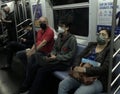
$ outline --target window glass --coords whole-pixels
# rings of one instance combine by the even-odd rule
[[[77,3],[88,2],[90,0],[51,0],[51,1],[54,6],[57,5],[59,5],[70,4]]]
[[[88,26],[89,22],[88,23],[89,19],[89,14],[88,16],[89,12],[89,8],[78,8],[74,9],[68,9],[58,10],[54,10],[54,25],[56,30],[57,28],[58,23],[62,20],[66,20],[71,23],[72,23],[71,33],[76,35],[83,36],[87,37],[88,35],[88,30],[89,26],[88,28],[89,24]]]

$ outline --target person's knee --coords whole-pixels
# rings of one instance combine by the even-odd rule
[[[59,89],[63,89],[69,91],[67,90],[71,89],[71,84],[72,86],[71,81],[72,83],[71,79],[66,79],[62,81],[59,83]]]
[[[64,88],[65,84],[64,81],[61,81],[59,84],[59,89]]]
[[[74,93],[75,94],[95,94],[95,88],[89,87],[91,88],[87,87],[84,87],[82,86],[78,88]]]

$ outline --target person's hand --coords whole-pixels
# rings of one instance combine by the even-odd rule
[[[46,57],[46,61],[49,62],[49,61],[53,61],[57,58],[56,57],[55,55],[51,55],[48,57]]]
[[[74,69],[74,71],[82,73],[86,72],[84,70],[86,69],[84,67],[76,66]]]
[[[56,56],[51,54],[51,56],[49,57],[51,60],[55,60],[56,58]]]
[[[70,69],[69,74],[70,76],[78,80],[80,80],[80,76],[79,72],[78,72],[71,70]]]
[[[26,49],[26,54],[28,58],[33,54],[36,52],[33,50],[29,50],[27,51]]]
[[[24,38],[19,39],[23,42],[26,42],[26,39]]]

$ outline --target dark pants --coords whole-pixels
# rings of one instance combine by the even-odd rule
[[[41,62],[40,59],[37,61],[36,62],[36,58],[34,54],[29,61],[28,65],[27,66],[26,78],[23,84],[23,86],[31,88],[30,89],[30,90],[29,94],[40,94],[41,89],[43,86],[45,82],[45,79],[47,75],[48,74],[52,72],[57,70],[61,70],[62,71],[67,69],[68,67],[64,65],[61,63],[53,64],[49,64],[45,66],[40,66],[39,63]]]
[[[14,41],[10,42],[9,42],[6,48],[7,48],[8,52],[7,59],[8,64],[11,65],[13,57],[13,54],[17,52],[17,51],[24,50],[27,48],[24,44]]]
[[[11,41],[16,41],[17,39],[16,31],[14,27],[10,27],[12,28],[7,28],[8,30],[7,29],[8,36],[8,40]]]
[[[26,66],[28,61],[27,60],[26,50],[20,50],[22,51],[18,51],[16,54],[16,58],[18,58],[21,62],[22,63],[24,64],[24,68],[26,71]]]

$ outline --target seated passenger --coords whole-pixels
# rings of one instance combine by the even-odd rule
[[[41,54],[41,55],[45,55],[45,56],[49,54],[51,51],[53,47],[54,43],[54,33],[52,29],[48,26],[48,19],[45,17],[40,17],[39,22],[40,20],[40,30],[38,30],[36,39],[36,43],[32,45],[33,46],[29,49],[28,49],[21,51],[17,52],[16,55],[22,62],[23,63],[26,65],[27,63],[27,59],[37,52]],[[36,48],[35,46],[36,44]]]
[[[31,56],[31,57],[28,64],[27,69],[26,77],[21,89],[20,90],[21,93],[26,91],[30,89],[29,94],[40,94],[40,93],[42,90],[42,88],[45,82],[45,77],[46,79],[47,74],[49,74],[54,71],[61,70],[66,70],[72,65],[72,61],[73,57],[75,54],[77,48],[77,44],[75,36],[73,35],[69,32],[70,24],[66,22],[61,22],[60,27],[59,25],[58,30],[59,34],[55,42],[54,47],[52,51],[49,56],[44,57],[40,54],[36,54],[37,58],[37,60],[36,61],[35,56]]]
[[[7,48],[5,49],[8,50],[7,60],[8,64],[3,65],[2,68],[3,69],[11,67],[11,65],[14,52],[15,53],[18,51],[24,50],[28,48],[31,48],[34,42],[33,29],[32,30],[31,20],[28,20],[22,24],[22,26],[24,30],[24,34],[19,40],[19,42],[15,41],[11,41],[3,48]]]
[[[73,76],[68,77],[62,81],[61,81],[59,85],[58,94],[69,94],[68,92],[71,90],[75,89],[75,90],[74,94],[98,94],[102,92],[107,90],[108,77],[109,63],[109,57],[110,51],[109,47],[110,37],[111,36],[110,33],[112,33],[108,30],[106,29],[102,29],[104,30],[100,30],[99,35],[97,37],[97,41],[96,43],[90,42],[86,48],[84,50],[77,58],[75,64],[76,65],[72,67],[71,70],[73,73],[70,74]],[[92,61],[96,64],[98,63],[99,66],[93,66],[85,67],[81,65],[82,59],[84,59],[84,58],[88,60],[94,60]],[[81,76],[79,75],[77,75],[82,73],[84,74],[88,77],[92,77],[90,83],[90,79],[87,80],[89,80],[88,82],[84,79],[82,82],[81,80]],[[76,73],[78,73],[77,74],[73,74]]]

